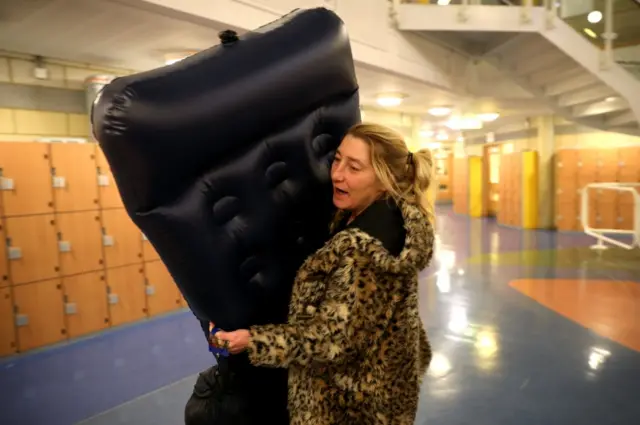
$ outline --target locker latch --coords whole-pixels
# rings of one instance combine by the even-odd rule
[[[59,250],[61,253],[70,252],[71,250],[71,245],[70,241],[66,241],[62,240],[62,235],[59,231],[58,234],[58,244]]]
[[[14,190],[14,183],[13,179],[5,177],[0,177],[0,190]]]
[[[21,248],[17,247],[10,246],[11,243],[9,239],[7,241],[7,255],[9,260],[17,260],[21,258],[22,258],[22,253]]]
[[[70,315],[78,314],[77,313],[77,307],[76,303],[66,303],[65,306],[65,314]]]
[[[146,295],[150,296],[155,295],[155,287],[152,285],[147,285],[145,289],[146,293]]]
[[[110,294],[112,293],[108,294],[108,302],[110,305],[114,305],[118,303],[119,299],[118,295],[116,294]]]
[[[61,176],[56,176],[56,169],[51,167],[52,181],[53,188],[64,188],[66,185],[66,181],[65,177]]]
[[[29,320],[28,315],[22,314],[16,314],[15,317],[15,323],[17,327],[21,327],[26,326],[29,324]]]
[[[103,187],[109,186],[109,176],[106,174],[99,174],[98,177],[98,186]]]

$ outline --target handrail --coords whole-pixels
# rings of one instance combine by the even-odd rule
[[[606,183],[594,183],[588,184],[580,190],[581,203],[580,214],[581,224],[585,233],[597,239],[597,244],[592,246],[592,249],[606,249],[604,241],[617,246],[630,250],[636,246],[640,248],[640,195],[635,188],[640,188],[640,183],[630,183],[608,182]],[[606,229],[600,229],[589,227],[589,189],[598,189],[613,190],[631,193],[634,200],[633,204],[634,212],[633,225],[632,230]],[[634,236],[630,245],[604,235],[604,233],[615,234],[625,234]]]

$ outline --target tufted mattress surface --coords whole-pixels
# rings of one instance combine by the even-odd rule
[[[197,317],[227,329],[244,328],[252,324],[285,321],[293,276],[305,257],[327,240],[328,221],[332,212],[329,170],[332,155],[347,129],[359,120],[358,89],[349,41],[343,22],[331,11],[320,8],[297,10],[261,28],[235,38],[230,32],[221,37],[224,42],[170,66],[116,79],[103,90],[94,104],[92,114],[94,135],[104,151],[128,213],[156,249]]]

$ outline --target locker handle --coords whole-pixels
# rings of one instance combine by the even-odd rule
[[[0,190],[8,191],[13,190],[15,189],[14,180],[10,178],[4,177],[0,177]]]
[[[29,319],[28,315],[24,314],[16,314],[15,317],[15,325],[18,327],[23,327],[28,325],[29,323]]]

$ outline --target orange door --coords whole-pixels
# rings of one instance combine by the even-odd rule
[[[149,316],[154,316],[181,308],[181,294],[167,269],[161,261],[145,262],[146,286],[147,299]]]
[[[63,308],[63,296],[59,279],[55,279],[42,282],[26,284],[14,287],[15,317],[18,335],[19,349],[22,352],[56,343],[66,339],[66,332]]]
[[[102,210],[103,232],[103,242],[106,264],[108,268],[119,267],[125,265],[136,263],[142,263],[142,236],[140,231],[127,214],[124,209]]]
[[[105,209],[118,208],[122,208],[123,204],[109,165],[101,149],[97,146],[96,151],[97,167],[99,191],[99,200],[101,208]]]
[[[53,193],[48,143],[4,142],[0,144],[0,196],[2,196],[3,214],[7,216],[17,216],[33,214],[40,214],[53,212]]]
[[[63,278],[64,302],[65,313],[67,318],[68,333],[70,337],[76,337],[96,332],[109,327],[109,314],[106,281],[104,272],[94,272],[85,274],[67,277]]]
[[[11,280],[14,285],[56,278],[59,274],[59,262],[57,241],[54,217],[52,213],[51,215],[43,215],[20,217],[11,217],[6,219],[7,246],[11,272]]]
[[[61,213],[56,215],[57,226],[58,246],[60,253],[61,272],[65,276],[99,270],[103,268],[102,243],[102,233],[99,212],[83,212]]]
[[[0,218],[0,288],[9,285],[8,265],[6,245],[6,235],[2,224],[2,220]]]
[[[15,335],[14,313],[14,309],[12,301],[10,288],[6,287],[0,289],[0,356],[5,356],[17,353],[17,345]]]
[[[146,317],[147,311],[144,276],[143,266],[141,264],[116,268],[107,270],[107,285],[108,301],[111,320],[111,324],[115,326],[140,320]]]
[[[65,212],[95,210],[99,208],[98,199],[98,184],[95,155],[96,144],[90,143],[52,143],[51,148],[52,176],[54,188],[54,204],[57,212]]]

